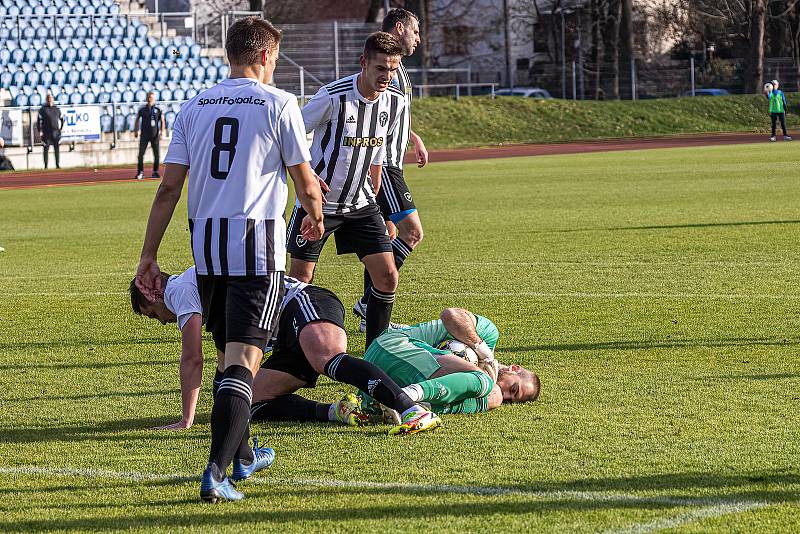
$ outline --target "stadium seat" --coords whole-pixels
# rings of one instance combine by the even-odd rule
[[[90,58],[90,53],[89,49],[85,46],[81,46],[77,51],[77,57],[79,61],[88,61]]]
[[[73,85],[77,84],[80,80],[80,72],[73,69],[70,69],[67,73],[67,83]]]
[[[132,131],[134,130],[135,122],[137,117],[137,113],[130,113],[126,115],[125,114],[126,122],[125,127],[127,131]]]
[[[67,63],[73,63],[77,58],[77,49],[71,47],[67,47],[69,48],[64,49],[64,56],[63,60]]]
[[[11,51],[11,55],[13,64],[18,65],[22,64],[25,60],[25,51],[19,48],[17,48]]]
[[[181,80],[182,75],[182,71],[179,67],[175,66],[174,66],[170,68],[169,69],[168,73],[169,71],[168,77],[169,81],[172,81],[177,82]]]
[[[64,106],[69,104],[69,96],[66,92],[62,92],[56,97],[54,97],[58,105]]]
[[[96,98],[97,103],[104,103],[102,104],[108,103],[111,101],[110,97],[110,93],[105,91],[101,91],[97,96],[97,100]]]
[[[193,58],[199,58],[202,49],[200,45],[194,44],[190,46],[190,57]]]
[[[96,99],[95,94],[89,91],[87,91],[87,92],[83,94],[83,103],[86,104],[92,104],[96,103]]]
[[[132,46],[127,47],[127,56],[128,60],[133,61],[138,61],[140,57],[140,48],[132,45]]]
[[[185,100],[185,92],[182,88],[178,88],[172,91],[172,99],[177,101],[181,101]]]
[[[204,80],[207,81],[209,80],[214,81],[216,80],[218,75],[218,71],[217,67],[213,65],[210,65],[206,67],[206,74]]]
[[[164,101],[169,101],[173,100],[173,96],[171,90],[167,88],[160,91],[160,96],[159,100]]]
[[[51,59],[51,54],[50,49],[46,47],[42,47],[38,52],[38,58],[39,62],[46,63],[48,63]]]
[[[119,132],[125,131],[126,122],[125,115],[118,114],[114,116],[114,130]]]
[[[63,86],[66,81],[67,77],[66,72],[59,66],[59,70],[55,71],[53,76],[55,84],[59,86]]]
[[[103,114],[100,118],[101,129],[103,133],[110,133],[112,130],[113,119],[112,119],[111,115]]]
[[[135,93],[131,90],[127,90],[122,93],[122,101],[126,103],[130,103],[135,101]]]
[[[148,62],[152,60],[153,53],[152,49],[149,45],[145,45],[140,48],[139,59]]]
[[[7,48],[3,48],[1,49],[0,50],[0,64],[2,64],[7,66],[9,63],[12,55],[10,50]]]
[[[191,88],[185,91],[185,100],[189,100],[195,97],[198,93],[197,89]]]
[[[80,72],[80,79],[81,83],[88,84],[90,84],[93,80],[93,73],[87,66],[82,70]]]
[[[38,84],[39,82],[39,74],[37,71],[33,70],[29,72],[28,72],[26,76],[26,85],[29,86],[34,86]]]
[[[57,46],[49,51],[50,55],[50,60],[56,63],[61,63],[64,58],[64,49]]]
[[[31,64],[35,63],[37,59],[38,55],[38,51],[35,47],[31,47],[24,51],[24,59],[26,63]]]
[[[49,28],[42,26],[41,26],[35,30],[35,34],[36,38],[40,40],[44,40],[48,38],[51,34],[51,30]]]
[[[28,105],[28,96],[24,94],[18,94],[13,100],[13,105],[16,106],[24,107]]]
[[[122,94],[119,90],[115,90],[110,93],[111,102],[115,103],[119,103],[122,102]]]
[[[52,85],[54,76],[52,71],[49,68],[41,72],[40,77],[40,83],[46,86]]]
[[[177,115],[174,111],[169,111],[164,114],[167,129],[170,130],[172,129]]]
[[[0,87],[6,89],[10,88],[13,81],[13,74],[6,68],[0,75]]]
[[[82,95],[78,92],[74,92],[69,95],[69,103],[72,105],[76,105],[81,103],[82,99]]]
[[[109,61],[113,61],[115,56],[115,53],[114,48],[110,47],[104,47],[103,50],[102,56],[104,60]]]
[[[164,82],[168,81],[169,77],[169,71],[166,66],[162,65],[156,69],[156,76],[155,78],[157,81]]]
[[[116,69],[112,68],[106,71],[106,82],[112,83],[113,84],[117,82],[118,80],[118,72]]]

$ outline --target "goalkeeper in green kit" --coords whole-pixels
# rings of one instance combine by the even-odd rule
[[[770,142],[776,142],[776,131],[777,121],[780,120],[784,140],[791,141],[792,137],[788,135],[785,119],[787,104],[785,94],[779,88],[779,80],[773,80],[764,85],[764,93],[769,101],[769,109],[771,117],[771,133]]]
[[[493,357],[499,334],[498,329],[489,319],[460,308],[447,308],[440,314],[440,319],[409,326],[386,329],[367,349],[364,359],[383,369],[414,401],[428,403],[436,413],[477,413],[495,408],[504,402],[524,402],[534,400],[539,396],[540,382],[536,374],[518,365],[503,366]],[[477,366],[445,349],[436,348],[448,340],[459,340],[476,353],[478,361]],[[368,413],[376,413],[375,403],[362,391],[362,409]]]

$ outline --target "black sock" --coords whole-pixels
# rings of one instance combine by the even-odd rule
[[[400,412],[403,412],[415,404],[401,388],[381,369],[370,362],[359,358],[355,358],[345,353],[341,353],[327,363],[324,370],[326,375],[337,381],[352,385],[365,392],[382,404]]]
[[[251,409],[251,420],[258,421],[329,421],[328,414],[329,404],[320,403],[306,399],[296,394],[290,394],[281,396],[271,400],[254,403]]]
[[[252,396],[252,390],[253,376],[249,369],[238,365],[232,365],[225,370],[223,378],[220,384],[211,414],[211,445],[209,459],[209,463],[213,465],[218,480],[224,477],[227,469],[240,446],[243,436],[249,433],[249,413]]]
[[[216,399],[218,389],[221,382],[225,373],[216,368],[214,377],[212,383],[212,398]]]
[[[395,296],[394,292],[389,293],[383,292],[374,287],[370,291],[367,308],[366,319],[366,343],[365,348],[368,348],[372,341],[384,330],[389,326]]]
[[[234,454],[234,458],[239,460],[246,465],[251,464],[254,460],[254,452],[249,443],[250,435],[250,429],[249,422],[250,424],[249,411],[248,413],[248,422],[236,453]]]
[[[396,237],[392,242],[394,260],[397,269],[399,270],[413,250],[408,244],[398,237]],[[369,273],[365,267],[364,274],[364,292],[361,300],[365,305],[368,301],[369,293],[372,287],[372,282]]]

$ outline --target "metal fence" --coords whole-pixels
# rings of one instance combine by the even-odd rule
[[[617,67],[619,73],[616,86],[613,77],[614,67],[611,63],[596,64],[592,62],[560,64],[539,64],[528,70],[517,72],[515,86],[542,87],[555,96],[572,99],[636,99],[659,98],[694,95],[702,88],[723,89],[734,94],[742,94],[745,90],[745,59],[717,59],[703,63],[690,58],[685,60],[667,60],[647,62],[639,60]],[[764,63],[763,80],[779,79],[786,91],[800,91],[800,77],[792,58],[767,58]]]

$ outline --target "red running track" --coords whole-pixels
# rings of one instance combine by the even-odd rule
[[[666,137],[590,141],[552,144],[514,145],[480,148],[465,148],[431,151],[429,159],[431,163],[454,161],[511,157],[518,157],[650,149],[705,146],[712,146],[767,142],[767,137],[763,134],[735,134],[725,133]],[[117,167],[115,168],[26,171],[0,173],[0,189],[15,189],[89,184],[107,182],[135,182],[136,167]],[[406,154],[406,163],[414,164],[413,154]]]

